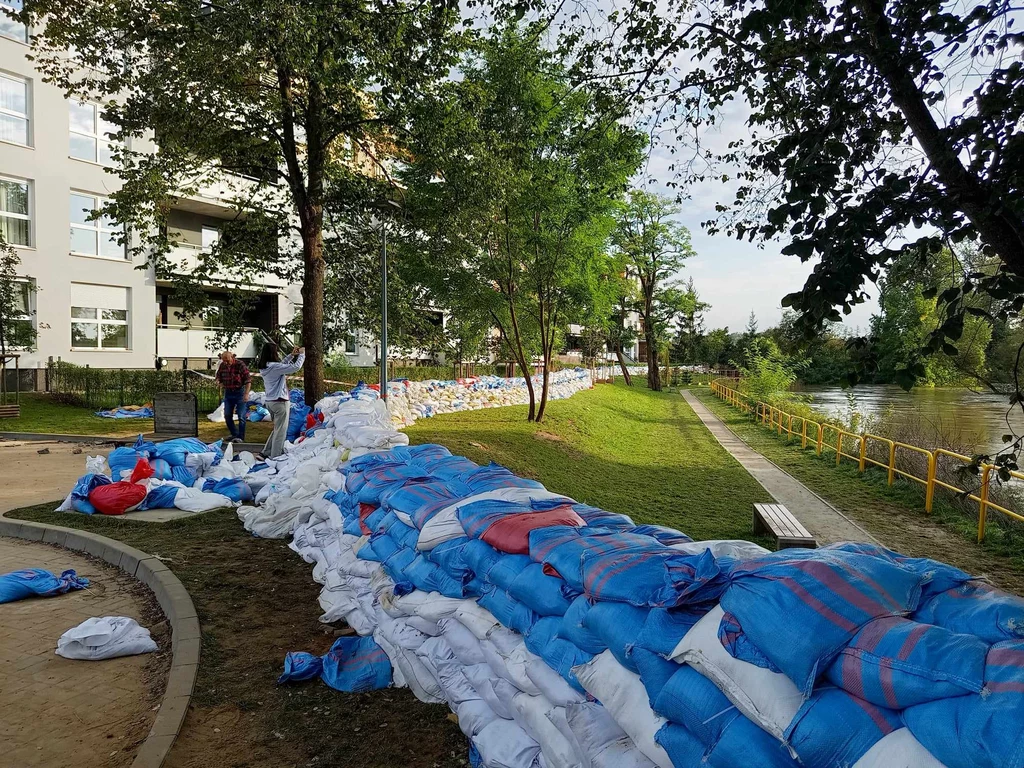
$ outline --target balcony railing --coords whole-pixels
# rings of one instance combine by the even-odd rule
[[[166,358],[206,358],[215,356],[224,349],[214,345],[218,329],[208,329],[184,328],[164,325],[157,325],[157,355]],[[240,358],[254,358],[256,354],[254,335],[257,329],[247,327],[231,349]]]
[[[192,274],[196,269],[204,253],[208,253],[209,249],[190,244],[180,243],[172,247],[167,257],[170,264],[175,272],[184,275]],[[281,291],[288,285],[285,280],[270,274],[263,274],[254,281],[252,287],[259,288],[269,291]],[[227,270],[215,270],[210,276],[212,280],[218,281],[242,283],[240,276]]]

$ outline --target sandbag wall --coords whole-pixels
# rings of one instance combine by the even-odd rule
[[[247,528],[261,535],[293,536],[291,547],[313,565],[325,622],[344,621],[384,650],[396,685],[410,687],[422,701],[448,703],[473,746],[472,761],[490,768],[576,766],[787,766],[877,768],[997,767],[1024,766],[1024,602],[949,566],[860,544],[770,553],[748,542],[692,542],[683,534],[578,503],[495,465],[481,467],[436,445],[372,450],[338,465],[346,439],[338,432],[337,445],[297,456],[261,507],[244,507],[239,513]],[[380,681],[379,664],[362,675],[350,666],[350,678]]]

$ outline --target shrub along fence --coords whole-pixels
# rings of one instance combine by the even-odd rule
[[[838,467],[844,460],[857,464],[860,474],[873,467],[886,471],[888,486],[900,479],[921,486],[924,491],[924,508],[927,513],[932,513],[936,492],[949,492],[954,500],[976,503],[977,507],[977,539],[980,544],[985,538],[989,511],[1001,513],[1000,524],[1006,527],[1024,523],[1024,514],[1007,506],[1016,502],[1013,492],[1000,493],[1002,483],[1019,483],[1024,480],[1024,472],[1004,471],[1001,477],[999,468],[989,463],[976,464],[972,457],[942,448],[925,448],[869,433],[851,432],[837,425],[791,413],[771,404],[755,400],[719,380],[711,383],[711,392],[732,406],[751,415],[755,420],[787,441],[799,441],[801,448],[813,448],[818,456],[833,454]]]

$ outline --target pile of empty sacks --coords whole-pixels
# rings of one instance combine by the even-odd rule
[[[774,553],[745,541],[692,541],[679,531],[643,524],[557,494],[498,465],[480,466],[437,445],[412,446],[366,403],[339,403],[322,431],[287,452],[252,505],[238,510],[246,528],[260,536],[292,538],[291,547],[312,565],[325,623],[345,620],[359,637],[340,637],[326,657],[289,653],[282,681],[319,677],[342,691],[365,691],[390,685],[409,688],[424,702],[448,703],[470,743],[470,763],[491,768],[664,768],[765,766],[823,768],[1012,768],[1024,764],[1024,602],[944,563],[902,556],[877,546],[850,543],[813,550],[792,549]],[[346,441],[352,429],[365,436],[357,447]]]

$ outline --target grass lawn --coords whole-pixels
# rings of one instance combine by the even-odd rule
[[[479,463],[494,461],[545,484],[548,489],[609,510],[630,515],[637,522],[662,524],[676,528],[695,538],[751,538],[751,504],[772,499],[719,444],[678,394],[654,393],[639,384],[631,388],[617,382],[550,404],[544,424],[526,423],[526,406],[471,411],[423,420],[406,430],[413,443],[436,442]]]
[[[466,742],[443,706],[422,705],[406,690],[391,690],[362,695],[341,695],[318,682],[284,687],[275,686],[286,651],[325,652],[333,641],[335,628],[319,624],[318,587],[310,577],[311,567],[279,541],[256,538],[245,532],[230,509],[163,524],[53,513],[53,502],[8,514],[14,517],[86,529],[123,541],[159,557],[178,575],[196,603],[203,633],[201,665],[193,705],[167,765],[174,768],[217,765],[252,768],[309,765],[369,768],[452,768],[466,765]],[[494,409],[440,416],[422,422],[408,431],[415,442],[439,442],[482,463],[493,459],[580,500],[633,516],[638,521],[674,525],[695,538],[750,537],[750,504],[769,497],[713,439],[679,395],[605,385],[551,405],[544,425],[525,423],[525,408]]]
[[[927,557],[951,563],[969,572],[986,576],[1005,589],[1024,595],[1024,542],[1012,530],[999,528],[996,514],[990,514],[986,543],[978,545],[976,541],[976,513],[966,514],[943,498],[938,489],[932,515],[925,514],[923,488],[908,481],[898,481],[889,487],[885,470],[870,468],[861,476],[853,462],[845,462],[836,468],[833,452],[818,458],[812,447],[802,450],[796,437],[791,444],[715,397],[707,389],[693,390],[702,402],[748,444],[870,531],[889,547],[909,555]]]
[[[0,432],[52,433],[57,434],[84,435],[121,439],[153,432],[154,426],[152,419],[131,419],[121,420],[98,417],[89,409],[53,401],[48,394],[28,393],[21,396],[21,417],[14,419],[0,419]],[[199,422],[200,437],[208,442],[227,436],[226,424],[212,423],[200,413]],[[264,442],[270,433],[271,425],[258,422],[248,424],[246,437],[249,442]]]

